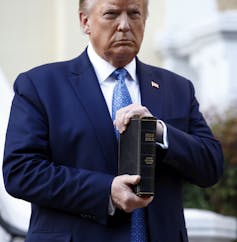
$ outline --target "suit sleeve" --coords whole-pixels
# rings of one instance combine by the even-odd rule
[[[199,105],[195,97],[193,85],[189,82],[190,94],[190,106],[189,117],[185,121],[177,119],[170,123],[166,123],[169,147],[165,156],[163,162],[170,165],[180,172],[181,175],[192,183],[202,187],[207,187],[216,183],[222,175],[223,171],[223,156],[221,147],[218,141],[214,138],[212,133],[205,120],[199,110]],[[187,123],[186,128],[182,127],[183,122]]]
[[[3,172],[6,189],[12,196],[25,200],[40,206],[56,209],[93,220],[103,224],[107,222],[110,192],[113,176],[104,173],[83,169],[78,169],[57,163],[50,159],[49,126],[45,109],[37,94],[37,91],[32,81],[26,74],[22,74],[17,79],[14,86],[15,95],[13,100],[6,138],[3,167]]]

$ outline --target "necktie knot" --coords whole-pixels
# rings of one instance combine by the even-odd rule
[[[119,82],[124,82],[127,75],[127,70],[124,68],[117,68],[113,73],[113,75],[115,79],[121,81]]]

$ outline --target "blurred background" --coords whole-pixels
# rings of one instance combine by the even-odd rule
[[[222,144],[225,157],[225,173],[222,181],[212,188],[204,190],[187,184],[184,191],[185,213],[190,240],[194,242],[221,242],[234,241],[237,237],[237,224],[236,220],[237,212],[237,62],[237,0],[149,0],[149,16],[147,22],[145,36],[139,58],[146,63],[163,67],[189,78],[194,84],[201,109],[212,127],[215,134]],[[18,74],[31,68],[45,63],[66,60],[76,57],[85,49],[88,40],[86,35],[81,30],[78,17],[78,0],[43,0],[39,1],[25,0],[18,1],[10,0],[0,0],[0,126],[0,154],[2,158],[7,122],[13,93],[12,86]],[[5,191],[1,174],[0,176],[0,241],[21,241],[27,229],[30,215],[30,204],[10,197]]]

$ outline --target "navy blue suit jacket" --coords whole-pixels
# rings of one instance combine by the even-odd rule
[[[12,106],[6,140],[3,169],[4,179],[7,191],[13,196],[32,202],[32,214],[26,242],[90,242],[94,241],[109,242],[128,242],[130,230],[130,214],[117,210],[113,217],[108,215],[108,207],[112,180],[117,173],[117,143],[111,118],[93,68],[85,51],[82,55],[73,60],[41,66],[19,75],[14,85],[15,95]],[[152,114],[165,122],[167,126],[169,146],[168,150],[163,150],[157,146],[156,189],[156,194],[153,201],[146,209],[150,237],[152,242],[176,242],[187,241],[182,202],[182,182],[186,180],[204,187],[214,184],[222,174],[222,153],[219,144],[213,137],[200,112],[191,82],[171,72],[144,64],[137,60],[137,75],[139,79],[142,105],[146,106]],[[160,88],[152,87],[151,81],[158,83]]]

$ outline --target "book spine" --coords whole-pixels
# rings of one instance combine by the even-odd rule
[[[155,173],[156,151],[156,121],[154,120],[150,120],[142,119],[140,120],[141,124],[141,128],[139,144],[140,148],[139,149],[139,169],[139,173],[141,176],[141,181],[137,187],[136,188],[136,193],[141,196],[144,195],[153,195],[155,191]]]

